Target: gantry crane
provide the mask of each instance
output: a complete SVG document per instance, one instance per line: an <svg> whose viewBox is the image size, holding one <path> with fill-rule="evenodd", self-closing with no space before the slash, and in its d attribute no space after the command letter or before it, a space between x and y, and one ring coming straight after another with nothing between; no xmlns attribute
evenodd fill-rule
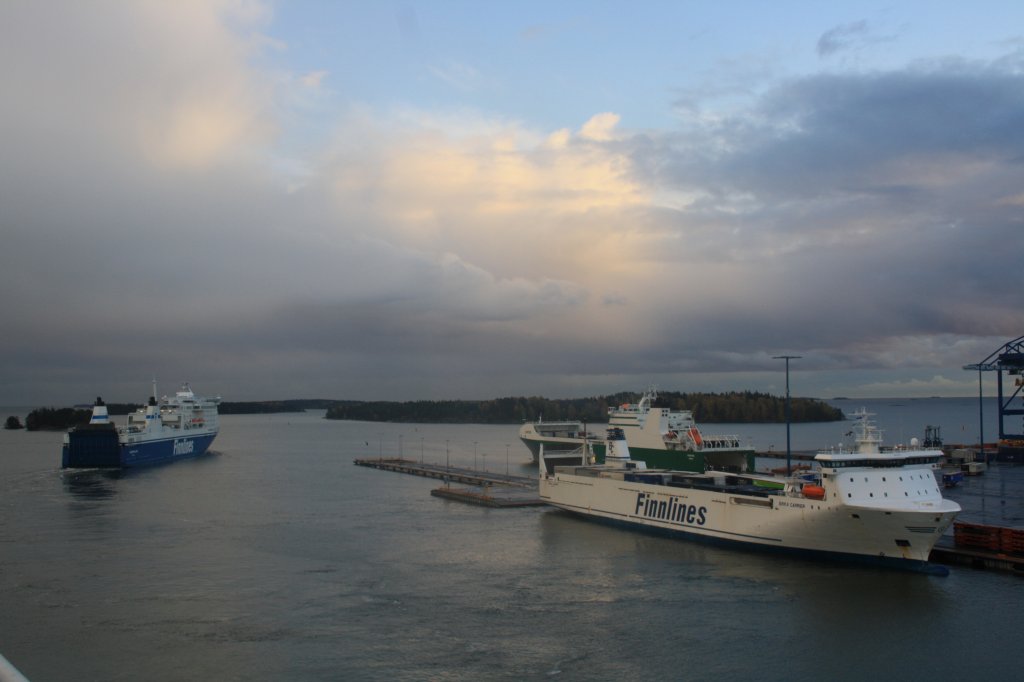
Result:
<svg viewBox="0 0 1024 682"><path fill-rule="evenodd" d="M964 370L977 370L979 374L979 408L980 410L981 372L990 371L997 371L997 390L999 414L999 445L996 457L997 461L1024 462L1024 420L1008 427L1006 417L1024 416L1024 402L1018 400L1024 387L1024 335L1005 344L979 363L964 366ZM1003 373L1013 378L1004 385Z"/></svg>

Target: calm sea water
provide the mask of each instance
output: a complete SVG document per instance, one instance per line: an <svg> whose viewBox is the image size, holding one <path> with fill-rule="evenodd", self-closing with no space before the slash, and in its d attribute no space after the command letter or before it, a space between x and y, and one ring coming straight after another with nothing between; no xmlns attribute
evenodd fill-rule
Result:
<svg viewBox="0 0 1024 682"><path fill-rule="evenodd" d="M526 449L516 441L517 427L386 424L328 421L312 415L224 416L213 455L134 473L59 470L60 433L0 432L0 651L31 680L357 680L602 679L916 680L1017 678L1023 583L1019 576L953 567L946 578L768 556L628 532L543 509L489 510L430 497L435 481L352 466L355 457L397 455L462 465L525 474ZM961 426L977 434L977 402L958 401L850 401L843 406L874 409L890 443L921 434L926 423L940 424L948 442ZM952 493L973 518L1024 526L1022 469L998 467ZM845 425L794 426L794 449L811 449L838 442ZM708 426L707 430L739 432L760 447L785 448L785 427Z"/></svg>

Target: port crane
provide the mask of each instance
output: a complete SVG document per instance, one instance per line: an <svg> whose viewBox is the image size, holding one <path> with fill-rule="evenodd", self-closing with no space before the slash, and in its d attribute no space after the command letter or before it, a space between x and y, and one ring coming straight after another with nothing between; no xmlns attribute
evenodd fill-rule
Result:
<svg viewBox="0 0 1024 682"><path fill-rule="evenodd" d="M981 409L981 372L992 371L997 372L997 403L999 411L998 425L999 431L999 447L996 459L1002 461L1020 462L1024 461L1024 419L1017 423L1015 433L1007 432L1007 417L1024 416L1024 408L1019 400L1015 403L1024 388L1024 335L1008 342L980 362L963 366L965 370L975 370L979 372L979 413ZM1004 372L1008 378L1004 383ZM982 435L982 449L984 440Z"/></svg>

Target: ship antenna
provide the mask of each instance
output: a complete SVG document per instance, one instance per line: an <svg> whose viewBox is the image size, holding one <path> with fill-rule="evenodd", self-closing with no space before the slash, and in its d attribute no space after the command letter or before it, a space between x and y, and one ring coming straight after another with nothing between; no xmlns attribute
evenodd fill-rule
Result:
<svg viewBox="0 0 1024 682"><path fill-rule="evenodd" d="M152 380L152 395L154 399L155 400L156 400L158 395L157 390L157 385L155 377L155 375Z"/></svg>

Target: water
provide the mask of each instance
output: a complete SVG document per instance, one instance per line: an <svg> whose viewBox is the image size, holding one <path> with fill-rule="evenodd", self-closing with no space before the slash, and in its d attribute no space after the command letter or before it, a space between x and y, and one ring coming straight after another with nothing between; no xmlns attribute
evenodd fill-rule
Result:
<svg viewBox="0 0 1024 682"><path fill-rule="evenodd" d="M953 567L945 578L767 556L627 532L538 508L491 510L430 497L435 481L352 466L356 457L402 454L406 457L520 473L530 472L514 426L422 425L338 422L307 415L224 416L212 456L138 472L60 472L59 433L0 432L0 652L32 680L247 680L712 679L813 680L882 678L933 679L1016 677L1021 582L1018 576ZM1023 525L1020 469L1001 467L953 492L976 511ZM819 442L805 444L822 426L794 426L794 447L811 449L837 440L843 425L831 424ZM968 401L969 417L976 422L977 405ZM910 429L913 406L902 413ZM917 415L927 424L935 410Z"/></svg>

